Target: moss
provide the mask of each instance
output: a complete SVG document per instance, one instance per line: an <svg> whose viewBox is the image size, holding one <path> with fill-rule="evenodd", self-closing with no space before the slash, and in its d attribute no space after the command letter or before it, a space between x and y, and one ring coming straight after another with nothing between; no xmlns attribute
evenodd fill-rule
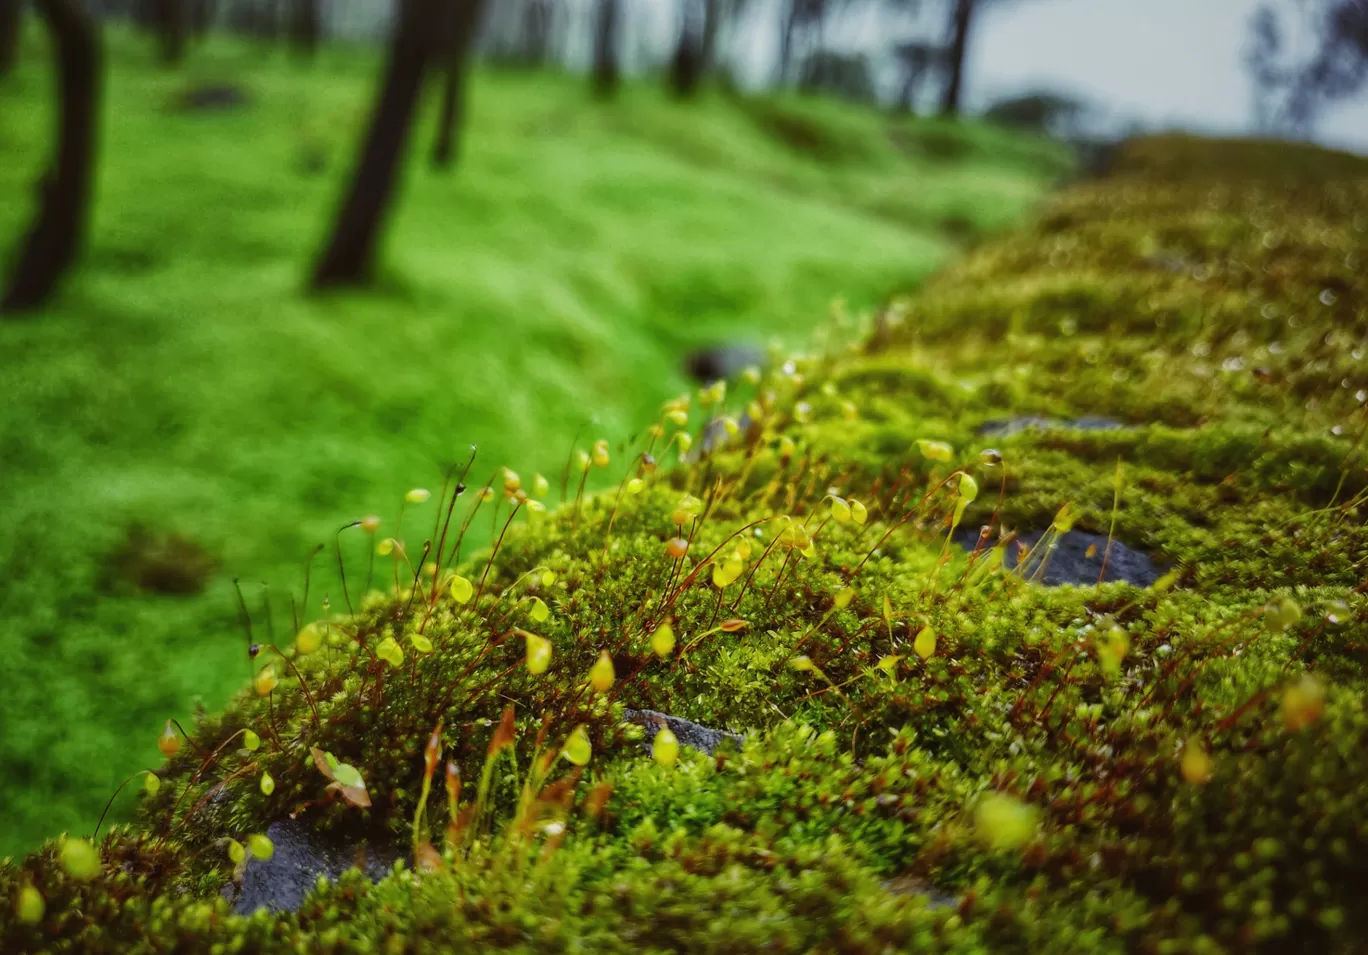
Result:
<svg viewBox="0 0 1368 955"><path fill-rule="evenodd" d="M749 416L730 441L672 468L678 405L629 449L600 448L620 486L534 514L514 479L426 506L454 507L452 529L383 559L371 594L354 568L332 614L309 626L319 648L256 654L277 678L245 689L223 714L201 717L143 805L140 824L104 840L102 874L80 884L62 872L53 846L0 870L0 897L34 886L48 903L41 921L0 929L5 951L143 942L153 952L209 944L261 951L446 950L464 945L552 951L576 944L602 951L1356 951L1368 935L1368 916L1356 902L1368 855L1368 742L1363 417L1364 284L1356 267L1367 166L1289 146L1248 163L1248 145L1165 140L1133 143L1112 177L1065 191L1034 228L981 248L917 299L892 305L871 330L840 314L813 347L754 384L738 383L723 408ZM319 829L362 830L408 844L421 799L418 840L449 848L372 886L354 874L318 889L294 915L232 917L216 891L236 877L227 846L292 813ZM1174 570L1155 586L1044 587L1001 570L992 548L970 555L945 542L959 510L962 523L1026 531L1074 525L1144 548ZM745 742L661 765L645 757L623 707L654 709L747 734ZM444 786L424 787L424 748L434 728L470 793L488 770L489 800L448 845ZM1114 431L1043 429L988 440L982 424L1024 414L1069 419L1103 412L1127 424ZM360 769L370 804L339 798L309 748ZM593 749L586 770L557 759L543 788L526 782L581 724ZM494 548L455 559L451 544L466 515L504 530ZM550 667L533 675L524 662L529 631L552 643ZM609 690L589 686L591 668L606 653L616 677ZM693 407L689 421L696 448L715 409ZM663 659L651 637L668 620L676 643ZM468 601L452 599L451 573L470 581ZM1168 149L1192 166L1174 178Z"/></svg>

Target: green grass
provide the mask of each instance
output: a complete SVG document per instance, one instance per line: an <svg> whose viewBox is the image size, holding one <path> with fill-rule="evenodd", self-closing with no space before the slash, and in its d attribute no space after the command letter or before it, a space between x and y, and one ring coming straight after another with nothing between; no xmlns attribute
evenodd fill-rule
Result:
<svg viewBox="0 0 1368 955"><path fill-rule="evenodd" d="M684 385L679 360L692 346L719 339L801 343L837 295L861 309L914 285L951 255L961 237L1011 224L1064 166L1054 147L981 128L896 120L820 101L671 103L652 87L632 87L613 108L592 105L578 80L548 75L481 75L475 80L465 156L458 171L442 175L415 160L393 218L381 284L375 292L307 297L302 280L327 226L371 101L378 60L367 50L329 49L309 68L226 41L195 52L181 73L156 69L148 43L114 33L92 241L80 269L46 313L0 324L0 853L21 851L56 830L87 831L120 778L158 758L153 742L165 717L187 715L196 699L217 710L247 674L231 579L270 581L279 597L275 625L285 630L284 589L298 586L305 554L343 523L373 510L385 515L387 533L406 487L440 483L439 470L479 444L481 478L500 463L557 476L573 434L595 417L588 436L626 437ZM19 74L0 87L0 242L10 247L28 221L32 184L46 154L51 108L46 56L33 30ZM185 535L219 562L204 592L188 597L141 595L102 581L131 524ZM177 93L195 81L232 81L249 90L249 109L188 115L171 108ZM323 173L306 172L308 153L325 158ZM425 151L431 133L426 119L414 142Z"/></svg>

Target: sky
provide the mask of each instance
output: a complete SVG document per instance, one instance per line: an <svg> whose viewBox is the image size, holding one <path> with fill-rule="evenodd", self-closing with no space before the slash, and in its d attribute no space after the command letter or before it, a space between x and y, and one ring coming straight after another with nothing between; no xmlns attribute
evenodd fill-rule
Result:
<svg viewBox="0 0 1368 955"><path fill-rule="evenodd" d="M1250 131L1252 113L1251 85L1243 64L1250 15L1259 0L1015 0L986 8L973 39L968 67L968 94L971 104L981 106L1002 95L1034 86L1084 93L1120 121L1136 118L1148 126L1173 126L1234 134ZM1326 144L1368 153L1368 94L1367 90L1353 102L1325 113L1315 138Z"/></svg>

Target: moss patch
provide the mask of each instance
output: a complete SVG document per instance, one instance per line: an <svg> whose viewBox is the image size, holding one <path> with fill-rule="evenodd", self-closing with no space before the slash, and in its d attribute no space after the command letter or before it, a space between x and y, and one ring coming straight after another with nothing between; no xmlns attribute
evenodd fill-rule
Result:
<svg viewBox="0 0 1368 955"><path fill-rule="evenodd" d="M567 502L547 513L532 504L548 491L496 471L489 489L415 497L433 532L403 546L364 526L344 532L383 554L347 564L348 589L289 646L256 650L254 679L222 714L202 716L163 768L136 825L105 838L93 873L63 865L60 843L0 869L0 891L31 919L4 922L4 950L227 945L264 951L444 950L468 944L523 950L686 951L1355 951L1368 936L1368 914L1357 902L1368 856L1368 709L1363 352L1368 331L1362 263L1368 164L1319 151L1168 139L1132 143L1111 177L1068 190L1033 227L980 250L868 326L840 314L809 353L777 364L770 375L673 404L636 443L572 456ZM414 864L373 885L353 875L320 887L294 915L234 917L216 892L237 876L241 846L288 814L320 830L363 832L412 847ZM1007 569L1013 533L1045 532L1038 549L1074 527L1163 555L1173 569L1152 586L1045 587ZM744 743L646 758L627 706L747 732ZM1016 416L1111 416L1128 426L1111 432L1041 429L986 439L980 427ZM660 466L717 420L746 414L729 442L676 467ZM589 497L574 493L580 467L607 469L618 489ZM472 554L457 541L464 525L492 527L497 545ZM956 526L988 528L973 553L947 542Z"/></svg>

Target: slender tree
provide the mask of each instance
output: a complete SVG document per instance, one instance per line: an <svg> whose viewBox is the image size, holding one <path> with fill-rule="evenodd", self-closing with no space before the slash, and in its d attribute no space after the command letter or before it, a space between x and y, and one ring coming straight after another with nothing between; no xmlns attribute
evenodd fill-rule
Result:
<svg viewBox="0 0 1368 955"><path fill-rule="evenodd" d="M610 98L616 94L620 81L620 72L618 58L618 41L620 14L620 0L598 0L595 34L593 76L593 86L596 96L605 99Z"/></svg>
<svg viewBox="0 0 1368 955"><path fill-rule="evenodd" d="M705 73L711 65L719 15L718 0L690 0L683 5L680 33L670 71L670 88L680 98L690 98L696 94Z"/></svg>
<svg viewBox="0 0 1368 955"><path fill-rule="evenodd" d="M101 63L101 52L97 26L77 0L34 0L34 7L51 35L56 53L59 106L57 143L52 164L39 183L37 215L12 266L6 288L0 299L0 312L22 312L43 306L79 253L87 224L96 147Z"/></svg>
<svg viewBox="0 0 1368 955"><path fill-rule="evenodd" d="M1317 35L1317 45L1310 57L1299 60L1284 47L1282 19L1271 2L1260 7L1251 19L1252 40L1245 57L1256 85L1256 111L1264 127L1305 135L1311 131L1321 110L1336 101L1352 97L1368 86L1368 0L1328 0L1310 7L1297 3L1288 3L1288 13L1307 17L1307 24Z"/></svg>
<svg viewBox="0 0 1368 955"><path fill-rule="evenodd" d="M184 58L190 23L188 0L152 0L154 21L160 47L160 55L163 63L167 65L178 65Z"/></svg>
<svg viewBox="0 0 1368 955"><path fill-rule="evenodd" d="M968 41L975 9L975 0L953 0L953 4L949 35L947 69L948 75L941 110L943 116L956 117L960 114L964 70Z"/></svg>
<svg viewBox="0 0 1368 955"><path fill-rule="evenodd" d="M313 288L363 284L372 278L377 243L397 183L423 81L440 32L442 0L401 0L384 77L356 168L333 231L312 275Z"/></svg>
<svg viewBox="0 0 1368 955"><path fill-rule="evenodd" d="M454 0L454 7L447 12L447 25L443 39L442 61L443 83L442 99L433 154L433 164L441 169L453 163L459 151L459 136L464 110L464 95L471 54L486 0Z"/></svg>
<svg viewBox="0 0 1368 955"><path fill-rule="evenodd" d="M894 53L902 72L902 79L897 106L899 111L908 114L915 114L921 89L928 76L940 69L945 54L941 47L919 42L908 42L896 46Z"/></svg>
<svg viewBox="0 0 1368 955"><path fill-rule="evenodd" d="M291 45L295 52L305 57L312 57L316 51L320 41L322 32L322 19L319 0L291 0L289 19L289 36Z"/></svg>
<svg viewBox="0 0 1368 955"><path fill-rule="evenodd" d="M22 26L22 0L0 0L0 79L12 71L17 61L19 39Z"/></svg>
<svg viewBox="0 0 1368 955"><path fill-rule="evenodd" d="M811 35L814 27L820 35L829 8L835 5L833 0L791 0L785 12L780 40L779 85L784 86L793 78L795 61L799 63L798 38L801 31L806 42L804 57L811 56L813 44ZM819 35L817 46L821 45Z"/></svg>

